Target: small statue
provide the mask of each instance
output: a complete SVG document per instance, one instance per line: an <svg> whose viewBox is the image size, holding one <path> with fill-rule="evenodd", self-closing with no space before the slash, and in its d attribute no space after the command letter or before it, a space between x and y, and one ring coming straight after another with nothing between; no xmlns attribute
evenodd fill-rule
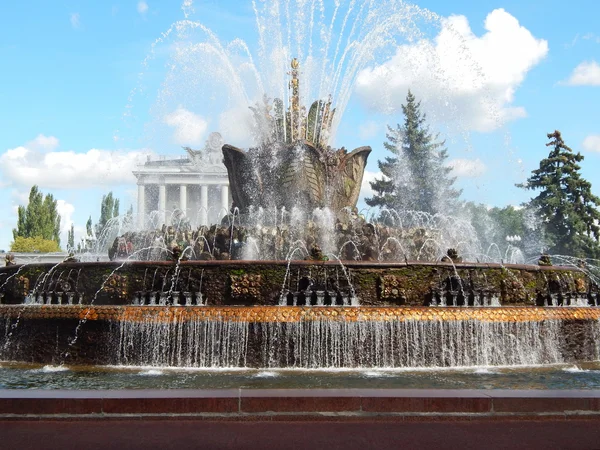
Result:
<svg viewBox="0 0 600 450"><path fill-rule="evenodd" d="M13 254L12 253L8 253L5 257L5 266L11 266L16 265L15 258Z"/></svg>
<svg viewBox="0 0 600 450"><path fill-rule="evenodd" d="M74 253L73 252L69 252L68 257L62 262L79 262L79 259L75 257Z"/></svg>
<svg viewBox="0 0 600 450"><path fill-rule="evenodd" d="M448 248L446 256L442 257L441 262L461 263L462 261L462 257L460 257L457 250L453 248Z"/></svg>
<svg viewBox="0 0 600 450"><path fill-rule="evenodd" d="M550 257L548 254L544 253L539 257L538 264L540 266L552 266L552 262Z"/></svg>
<svg viewBox="0 0 600 450"><path fill-rule="evenodd" d="M312 245L310 249L310 254L304 259L306 260L319 261L327 261L330 259L325 255L324 255L321 249L318 245L314 244L315 245Z"/></svg>
<svg viewBox="0 0 600 450"><path fill-rule="evenodd" d="M179 261L182 255L182 249L179 245L175 244L176 245L172 245L171 249L172 253L171 257L173 261Z"/></svg>

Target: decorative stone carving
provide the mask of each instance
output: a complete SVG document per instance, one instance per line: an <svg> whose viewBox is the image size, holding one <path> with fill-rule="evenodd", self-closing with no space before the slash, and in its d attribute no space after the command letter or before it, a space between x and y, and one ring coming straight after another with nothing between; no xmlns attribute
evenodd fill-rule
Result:
<svg viewBox="0 0 600 450"><path fill-rule="evenodd" d="M21 293L23 296L27 296L29 294L29 290L30 284L29 278L23 276L19 276L17 279L17 291Z"/></svg>
<svg viewBox="0 0 600 450"><path fill-rule="evenodd" d="M195 150L189 147L183 147L190 156L190 161L194 167L204 169L208 166L220 166L222 163L221 149L224 142L221 134L217 132L212 132L209 136L206 142L204 149L200 150Z"/></svg>
<svg viewBox="0 0 600 450"><path fill-rule="evenodd" d="M379 278L380 286L380 296L382 300L391 301L396 301L404 298L404 293L402 290L402 286L399 277L392 275L384 275Z"/></svg>
<svg viewBox="0 0 600 450"><path fill-rule="evenodd" d="M128 293L127 275L112 274L106 281L104 284L103 290L109 294L115 296L123 298L127 297Z"/></svg>
<svg viewBox="0 0 600 450"><path fill-rule="evenodd" d="M256 299L260 298L261 274L244 274L242 275L230 275L231 289L231 297L237 300L244 299Z"/></svg>

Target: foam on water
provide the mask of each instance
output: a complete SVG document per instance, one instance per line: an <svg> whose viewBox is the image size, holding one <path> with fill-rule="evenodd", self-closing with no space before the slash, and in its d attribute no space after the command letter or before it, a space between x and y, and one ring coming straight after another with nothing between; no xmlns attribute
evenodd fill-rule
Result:
<svg viewBox="0 0 600 450"><path fill-rule="evenodd" d="M563 372L572 373L600 373L600 371L599 370L587 369L576 366L571 366L573 367L567 367L562 369Z"/></svg>
<svg viewBox="0 0 600 450"><path fill-rule="evenodd" d="M138 373L139 375L146 376L158 376L163 375L166 373L162 370L154 369L148 369L150 370L145 370Z"/></svg>
<svg viewBox="0 0 600 450"><path fill-rule="evenodd" d="M39 369L33 369L32 372L41 372L46 373L63 372L71 370L67 367L62 365L58 366L48 365L46 365Z"/></svg>
<svg viewBox="0 0 600 450"><path fill-rule="evenodd" d="M386 372L377 370L366 370L368 371L360 372L360 373L363 377L370 378L374 378L391 377L394 375L390 372Z"/></svg>
<svg viewBox="0 0 600 450"><path fill-rule="evenodd" d="M257 378L273 378L278 377L281 375L274 371L261 371L253 375Z"/></svg>

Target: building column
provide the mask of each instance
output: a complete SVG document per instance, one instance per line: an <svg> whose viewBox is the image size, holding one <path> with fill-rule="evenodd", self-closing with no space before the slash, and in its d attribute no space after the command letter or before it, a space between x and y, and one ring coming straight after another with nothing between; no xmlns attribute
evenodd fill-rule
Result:
<svg viewBox="0 0 600 450"><path fill-rule="evenodd" d="M208 225L208 185L201 185L200 206L200 225Z"/></svg>
<svg viewBox="0 0 600 450"><path fill-rule="evenodd" d="M219 216L221 216L221 214L225 216L229 213L229 187L227 184L223 184L222 186L221 184L221 208Z"/></svg>
<svg viewBox="0 0 600 450"><path fill-rule="evenodd" d="M162 223L158 225L162 226L162 224L166 224L166 186L163 181L159 186L159 200L158 205L159 217Z"/></svg>
<svg viewBox="0 0 600 450"><path fill-rule="evenodd" d="M137 223L138 229L143 230L145 225L145 185L141 184L138 184L138 192Z"/></svg>
<svg viewBox="0 0 600 450"><path fill-rule="evenodd" d="M187 215L187 185L180 185L180 194L179 209L183 212L186 217Z"/></svg>

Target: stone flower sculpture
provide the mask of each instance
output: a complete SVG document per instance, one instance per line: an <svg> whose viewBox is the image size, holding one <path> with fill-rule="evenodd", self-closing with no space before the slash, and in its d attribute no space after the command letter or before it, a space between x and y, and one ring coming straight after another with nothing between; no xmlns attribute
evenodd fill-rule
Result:
<svg viewBox="0 0 600 450"><path fill-rule="evenodd" d="M328 207L336 212L346 207L354 208L357 202L370 147L360 147L349 153L344 149L335 150L326 145L335 111L331 106L331 100L313 102L307 114L304 107L300 106L299 95L298 62L295 58L291 63L290 106L285 113L282 100L274 99L272 106L266 97L263 105L251 108L254 114L259 145L247 152L227 144L223 146L224 163L228 171L229 181L234 204L242 212L247 212L250 206L267 208L298 207L308 210L316 208Z"/></svg>
<svg viewBox="0 0 600 450"><path fill-rule="evenodd" d="M234 205L244 213L250 206L268 208L275 207L279 208L284 207L288 210L296 206L310 211L315 208L328 207L334 211L338 211L345 207L355 207L357 203L368 155L371 151L371 147L361 147L349 153L342 149L335 151L317 148L307 141L302 141L290 147L286 145L278 151L274 162L266 159L270 156L259 149L252 149L247 152L229 145L223 145L224 162L228 172L230 186Z"/></svg>

